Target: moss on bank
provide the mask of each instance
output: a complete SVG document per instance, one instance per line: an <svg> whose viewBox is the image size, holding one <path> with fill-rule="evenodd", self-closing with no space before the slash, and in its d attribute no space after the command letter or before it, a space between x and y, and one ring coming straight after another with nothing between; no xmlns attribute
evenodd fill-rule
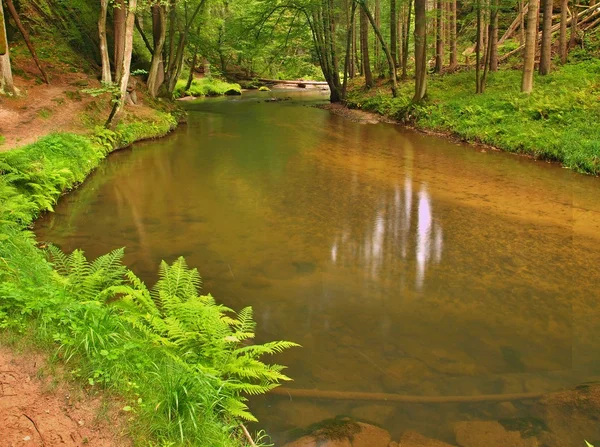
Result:
<svg viewBox="0 0 600 447"><path fill-rule="evenodd" d="M187 81L183 80L178 80L174 93L174 98L180 98L184 96L191 96L195 97L208 96L238 95L242 94L240 85L231 83L215 78L202 78L193 80L190 88L186 90Z"/></svg>
<svg viewBox="0 0 600 447"><path fill-rule="evenodd" d="M414 124L418 128L452 133L467 141L485 143L506 151L526 154L540 159L561 162L564 166L579 172L600 175L600 128L596 125L600 112L600 60L594 59L562 67L549 75L536 77L534 91L531 95L520 94L520 70L503 70L490 74L486 92L478 95L474 93L474 73L470 71L444 75L431 75L428 80L428 98L422 105L411 104L414 86L412 80L400 84L398 98L391 98L388 86L380 86L369 91L363 90L361 78L354 81L349 92L348 106L378 113L393 119Z"/></svg>

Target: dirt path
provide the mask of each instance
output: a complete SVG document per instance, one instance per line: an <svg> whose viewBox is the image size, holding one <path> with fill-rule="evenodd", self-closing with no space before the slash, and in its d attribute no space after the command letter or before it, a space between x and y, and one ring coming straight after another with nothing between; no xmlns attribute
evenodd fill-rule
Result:
<svg viewBox="0 0 600 447"><path fill-rule="evenodd" d="M85 445L103 447L126 446L130 444L118 433L119 420L110 412L102 411L102 402L98 399L92 399L62 385L56 386L50 378L43 380L37 378L41 367L44 363L40 357L34 355L14 354L5 347L0 347L0 444L4 447L35 447L39 446L50 447L58 446L65 447L77 447Z"/></svg>

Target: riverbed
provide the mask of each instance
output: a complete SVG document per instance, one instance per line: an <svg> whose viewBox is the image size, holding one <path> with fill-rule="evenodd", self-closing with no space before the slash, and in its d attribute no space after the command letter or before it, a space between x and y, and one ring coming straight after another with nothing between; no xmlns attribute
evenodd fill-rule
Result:
<svg viewBox="0 0 600 447"><path fill-rule="evenodd" d="M35 230L39 241L51 241L66 251L81 247L91 258L125 245L127 265L148 283L155 282L159 262L183 255L203 276L203 290L234 309L250 305L254 308L259 340L284 339L303 345L274 358L295 381L284 386L297 389L419 396L472 396L553 392L600 378L600 286L600 179L576 174L556 165L426 135L392 124L357 123L312 106L328 99L322 92L255 92L233 97L187 102L188 123L164 139L136 144L132 148L115 153L77 190L62 198L55 211L38 221ZM453 443L455 423L466 420L539 419L535 402L524 400L421 403L293 398L285 395L254 398L250 406L278 446L297 429L342 414L384 426L396 441L405 430L412 430ZM582 421L572 433L573 445L600 437L591 414L589 424Z"/></svg>

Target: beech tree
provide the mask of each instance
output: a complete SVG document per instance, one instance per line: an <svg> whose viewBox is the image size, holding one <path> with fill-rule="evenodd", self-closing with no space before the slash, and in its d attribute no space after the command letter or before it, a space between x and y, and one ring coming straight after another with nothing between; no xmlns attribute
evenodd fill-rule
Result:
<svg viewBox="0 0 600 447"><path fill-rule="evenodd" d="M0 91L8 95L15 95L16 91L13 80L10 58L10 52L8 47L7 38L5 19L2 3L0 0Z"/></svg>
<svg viewBox="0 0 600 447"><path fill-rule="evenodd" d="M108 44L107 39L106 26L108 11L108 0L100 0L100 13L98 21L99 43L101 59L102 78L101 79L103 83L111 84L112 78L110 63L110 59L108 51Z"/></svg>
<svg viewBox="0 0 600 447"><path fill-rule="evenodd" d="M427 89L427 37L426 30L427 26L426 15L426 0L414 0L415 8L414 50L415 68L415 93L413 98L413 102L419 102L423 100L426 95Z"/></svg>
<svg viewBox="0 0 600 447"><path fill-rule="evenodd" d="M539 5L539 0L530 0L527 16L527 23L524 56L524 61L521 91L524 93L531 93L533 89L533 79L535 60L535 56L537 44L538 28L537 24Z"/></svg>
<svg viewBox="0 0 600 447"><path fill-rule="evenodd" d="M542 0L543 10L543 28L541 46L541 52L539 68L539 73L542 75L546 75L550 72L551 56L552 32L551 30L552 24L553 0Z"/></svg>

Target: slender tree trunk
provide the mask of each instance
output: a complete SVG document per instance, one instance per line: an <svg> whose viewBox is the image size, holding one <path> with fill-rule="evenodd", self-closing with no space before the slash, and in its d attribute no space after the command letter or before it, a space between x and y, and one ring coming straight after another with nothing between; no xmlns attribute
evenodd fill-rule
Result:
<svg viewBox="0 0 600 447"><path fill-rule="evenodd" d="M395 67L398 67L398 57L397 44L398 40L397 33L397 21L396 0L390 0L390 52L391 52Z"/></svg>
<svg viewBox="0 0 600 447"><path fill-rule="evenodd" d="M451 0L451 12L450 35L450 47L451 45L450 54L450 68L451 70L455 69L458 63L457 38L457 0Z"/></svg>
<svg viewBox="0 0 600 447"><path fill-rule="evenodd" d="M537 36L538 32L537 27L537 23L539 8L539 0L530 0L529 4L529 8L527 16L527 22L526 37L524 53L524 62L521 91L524 93L531 93L533 89L533 78L535 62L535 56L537 44Z"/></svg>
<svg viewBox="0 0 600 447"><path fill-rule="evenodd" d="M133 38L135 22L135 17L137 5L137 0L129 0L128 7L126 11L125 28L123 55L123 59L121 63L121 71L122 75L120 79L120 95L119 106L117 113L121 111L124 105L127 93L127 89L129 82L132 56L133 46Z"/></svg>
<svg viewBox="0 0 600 447"><path fill-rule="evenodd" d="M523 44L524 46L526 37L525 36L525 16L526 12L525 9L524 0L519 1L520 13L520 28L519 39L522 46ZM528 7L530 7L528 3L527 11L528 11Z"/></svg>
<svg viewBox="0 0 600 447"><path fill-rule="evenodd" d="M408 10L407 14L404 38L403 58L402 63L402 78L403 80L407 79L407 71L409 47L410 34L410 30L413 0L408 0ZM416 53L416 47L415 49L415 55Z"/></svg>
<svg viewBox="0 0 600 447"><path fill-rule="evenodd" d="M148 78L148 89L151 96L156 97L159 89L164 81L164 73L163 50L166 39L166 11L164 6L156 4L152 6L153 40L154 47Z"/></svg>
<svg viewBox="0 0 600 447"><path fill-rule="evenodd" d="M499 4L499 0L493 0L490 15L489 35L490 43L488 46L489 50L489 68L491 72L496 72L498 69L498 34L499 36L498 28Z"/></svg>
<svg viewBox="0 0 600 447"><path fill-rule="evenodd" d="M397 2L397 8L399 4L399 12L397 9L397 36L398 44L397 49L398 55L397 64L398 69L402 64L403 59L404 39L405 29L404 31L405 18L406 10L405 5L403 0L400 0L400 3Z"/></svg>
<svg viewBox="0 0 600 447"><path fill-rule="evenodd" d="M110 63L110 59L108 51L108 47L106 29L107 13L109 0L101 0L101 8L98 23L98 27L100 46L102 73L102 82L108 84L112 83L112 79Z"/></svg>
<svg viewBox="0 0 600 447"><path fill-rule="evenodd" d="M413 102L420 102L425 98L427 90L427 44L426 33L427 29L426 12L426 0L415 0L415 27L414 31L415 49L415 94L413 98Z"/></svg>
<svg viewBox="0 0 600 447"><path fill-rule="evenodd" d="M492 44L492 39L488 38L487 46L485 52L483 66L483 74L481 78L480 83L478 90L478 93L485 93L486 82L488 70ZM488 26L488 33L491 33L491 27L494 25L490 24ZM492 34L487 34L490 35Z"/></svg>
<svg viewBox="0 0 600 447"><path fill-rule="evenodd" d="M443 63L444 39L443 16L443 0L437 0L436 17L437 21L436 26L437 30L436 35L436 41L435 64L435 73L441 73L443 67Z"/></svg>
<svg viewBox="0 0 600 447"><path fill-rule="evenodd" d="M346 52L345 59L344 76L342 90L342 100L346 100L347 84L347 76L349 71L352 64L353 54L352 47L353 37L354 23L355 13L357 5L355 1L352 1L352 4L347 33ZM353 78L353 73L351 73L350 77Z"/></svg>
<svg viewBox="0 0 600 447"><path fill-rule="evenodd" d="M370 65L369 54L368 29L368 19L364 8L361 8L360 17L360 38L361 54L362 64L361 64L365 78L365 84L366 88L372 88L374 84Z"/></svg>
<svg viewBox="0 0 600 447"><path fill-rule="evenodd" d="M375 70L379 76L379 77L383 77L383 73L381 61L381 47L380 42L376 37L374 40L374 66ZM375 14L374 19L375 17L375 26L380 30L380 18L381 14L380 11L381 9L380 4L381 0L375 0L375 9L374 7Z"/></svg>
<svg viewBox="0 0 600 447"><path fill-rule="evenodd" d="M192 62L190 66L190 73L185 87L185 91L189 90L190 89L194 79L194 74L197 63L198 55L197 51L199 50L196 48L193 55Z"/></svg>
<svg viewBox="0 0 600 447"><path fill-rule="evenodd" d="M561 6L560 29L560 34L559 41L561 62L563 65L567 63L568 52L567 43L567 18L568 0L561 0Z"/></svg>
<svg viewBox="0 0 600 447"><path fill-rule="evenodd" d="M348 68L349 78L352 79L356 76L356 62L355 58L356 50L356 30L354 16L352 14L350 28L350 33L351 45L349 59L349 66ZM352 2L352 7L356 10L355 3L356 2Z"/></svg>
<svg viewBox="0 0 600 447"><path fill-rule="evenodd" d="M575 1L573 1L573 6L571 26L570 40L569 47L572 48L577 44L578 30L578 14L575 8Z"/></svg>
<svg viewBox="0 0 600 447"><path fill-rule="evenodd" d="M123 73L122 70L123 66L122 63L124 59L126 26L127 8L124 0L115 0L113 12L114 36L114 53L115 75L115 79L118 83L122 78Z"/></svg>
<svg viewBox="0 0 600 447"><path fill-rule="evenodd" d="M5 53L0 55L0 92L1 92L7 95L15 95L17 92L14 85L11 67L10 56L10 52L7 43L5 21L2 3L0 0L0 41L7 45L2 45Z"/></svg>
<svg viewBox="0 0 600 447"><path fill-rule="evenodd" d="M543 21L542 40L539 70L540 75L546 75L550 73L551 59L551 54L552 34L551 30L552 24L553 0L543 0Z"/></svg>
<svg viewBox="0 0 600 447"><path fill-rule="evenodd" d="M482 39L482 21L481 0L477 0L476 5L477 10L476 13L476 32L477 36L476 49L475 51L476 55L476 93L480 93L480 68Z"/></svg>
<svg viewBox="0 0 600 447"><path fill-rule="evenodd" d="M392 93L393 97L397 97L397 82L394 62L390 52L381 33L379 28L378 28L374 19L368 8L364 2L361 2L361 5L365 11L370 22L378 39L386 57L388 64L389 72L392 82Z"/></svg>
<svg viewBox="0 0 600 447"><path fill-rule="evenodd" d="M22 24L18 14L15 8L12 0L6 0L6 5L16 25L23 37L28 48L37 67L40 72L45 83L49 85L49 81L47 75L42 66L38 58L34 47L30 39L29 34Z"/></svg>

